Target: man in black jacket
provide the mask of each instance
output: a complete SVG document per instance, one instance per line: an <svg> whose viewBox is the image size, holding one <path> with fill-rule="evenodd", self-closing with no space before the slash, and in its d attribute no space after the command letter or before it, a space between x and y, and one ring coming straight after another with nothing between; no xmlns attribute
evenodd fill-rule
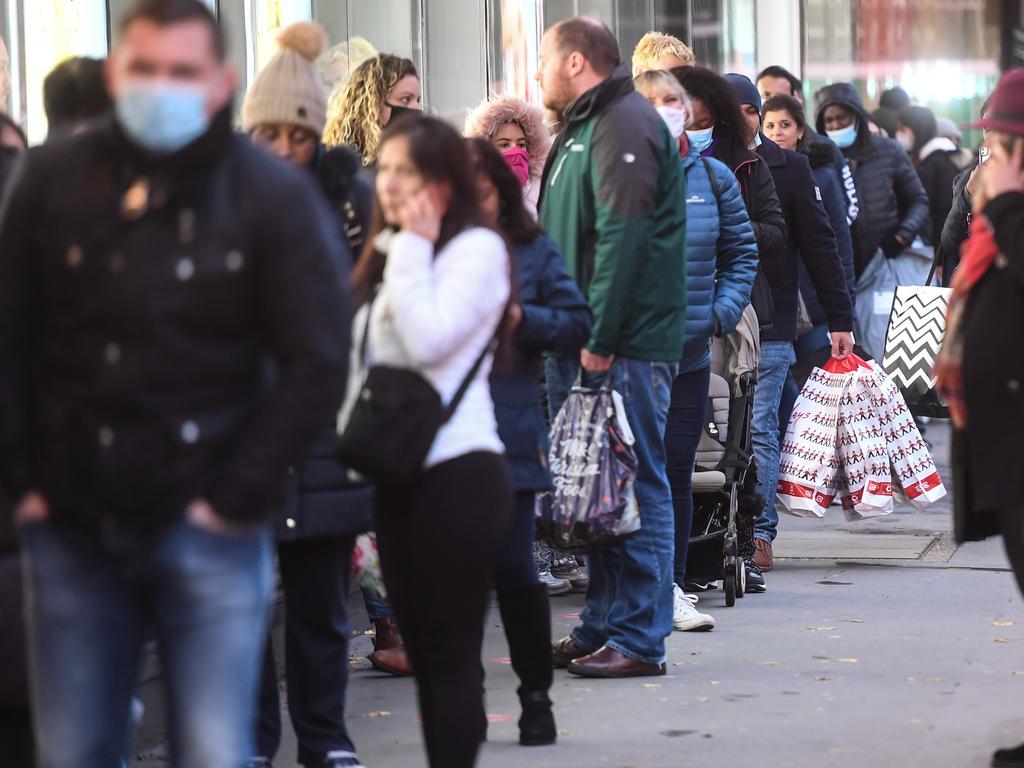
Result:
<svg viewBox="0 0 1024 768"><path fill-rule="evenodd" d="M795 359L793 343L797 337L797 320L799 296L799 260L803 261L828 318L834 357L845 358L852 350L852 307L835 235L807 158L803 155L783 150L759 132L761 101L756 86L744 75L731 74L724 76L732 87L748 122L749 135L757 145L756 151L770 169L786 221L788 234L782 270L775 279L769 278L775 308L774 325L761 333L761 357L758 368L758 386L754 398L753 441L761 491L766 503L756 522L754 567L749 566L748 582L755 591L765 591L760 571L772 568L772 543L776 535L779 518L775 506L775 487L778 479L780 454L778 417L784 384Z"/></svg>
<svg viewBox="0 0 1024 768"><path fill-rule="evenodd" d="M77 136L32 150L12 183L0 220L0 485L14 499L25 550L26 595L38 761L47 766L97 766L118 764L145 632L156 633L168 695L173 763L184 765L240 765L249 758L258 676L272 584L268 515L277 503L287 470L339 405L345 382L348 329L347 306L335 264L343 247L309 175L286 167L231 130L230 103L234 80L215 19L200 0L141 0L123 19L107 68L117 116ZM263 375L265 360L273 359L279 372L272 386Z"/></svg>
<svg viewBox="0 0 1024 768"><path fill-rule="evenodd" d="M928 200L924 189L904 150L897 141L872 134L868 126L870 119L855 88L850 83L839 83L823 88L815 94L816 126L819 133L824 132L841 149L852 169L860 200L860 214L853 229L856 269L859 276L880 249L889 259L899 255L921 231L928 217Z"/></svg>

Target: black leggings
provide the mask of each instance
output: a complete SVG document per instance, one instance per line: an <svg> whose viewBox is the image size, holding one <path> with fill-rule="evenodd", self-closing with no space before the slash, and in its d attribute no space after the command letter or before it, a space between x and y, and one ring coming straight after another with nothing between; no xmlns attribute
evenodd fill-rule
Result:
<svg viewBox="0 0 1024 768"><path fill-rule="evenodd" d="M434 768L472 768L486 732L481 656L485 615L491 581L511 518L514 492L504 457L479 451L448 461L429 469L415 484L402 487L378 486L376 496L376 528L384 580L415 671L425 741L430 765ZM453 590L449 577L453 569L470 575Z"/></svg>
<svg viewBox="0 0 1024 768"><path fill-rule="evenodd" d="M515 508L511 526L504 541L495 576L495 586L499 592L526 590L539 584L536 562L534 555L535 527L535 493L531 491L520 491L515 494Z"/></svg>

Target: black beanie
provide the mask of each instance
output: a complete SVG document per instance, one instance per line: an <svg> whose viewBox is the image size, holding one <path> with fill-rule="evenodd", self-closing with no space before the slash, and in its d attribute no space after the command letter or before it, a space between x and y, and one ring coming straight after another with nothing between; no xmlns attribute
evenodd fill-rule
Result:
<svg viewBox="0 0 1024 768"><path fill-rule="evenodd" d="M754 105L760 115L762 109L762 102L761 97L755 85L749 78L744 75L735 73L728 73L723 78L730 84L737 99L740 104L749 104Z"/></svg>

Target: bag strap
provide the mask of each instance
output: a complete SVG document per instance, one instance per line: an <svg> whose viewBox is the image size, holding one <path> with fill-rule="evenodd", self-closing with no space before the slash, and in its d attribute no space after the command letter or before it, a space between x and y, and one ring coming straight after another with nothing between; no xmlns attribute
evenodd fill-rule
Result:
<svg viewBox="0 0 1024 768"><path fill-rule="evenodd" d="M701 159L704 166L717 202L720 202L721 196L719 186L711 164L707 158L702 156Z"/></svg>
<svg viewBox="0 0 1024 768"><path fill-rule="evenodd" d="M939 264L943 259L943 253L941 243L934 246L934 253L931 267L924 285L929 286L931 285L936 274Z"/></svg>
<svg viewBox="0 0 1024 768"><path fill-rule="evenodd" d="M443 413L443 424L451 419L472 382L476 376L488 354L492 353L496 350L498 342L497 335L497 329L494 336L487 343L462 382Z"/></svg>
<svg viewBox="0 0 1024 768"><path fill-rule="evenodd" d="M379 292L379 285L374 290L367 304L367 310L360 347L359 363L361 368L366 368L366 355L372 314L373 306Z"/></svg>

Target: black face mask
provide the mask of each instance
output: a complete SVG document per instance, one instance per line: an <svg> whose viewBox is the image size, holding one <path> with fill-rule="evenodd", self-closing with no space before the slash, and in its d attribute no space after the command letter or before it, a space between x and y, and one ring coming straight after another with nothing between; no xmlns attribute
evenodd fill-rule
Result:
<svg viewBox="0 0 1024 768"><path fill-rule="evenodd" d="M414 116L422 114L422 110L410 108L399 105L387 104L391 109L391 115L387 125L392 125L399 119L412 115Z"/></svg>

